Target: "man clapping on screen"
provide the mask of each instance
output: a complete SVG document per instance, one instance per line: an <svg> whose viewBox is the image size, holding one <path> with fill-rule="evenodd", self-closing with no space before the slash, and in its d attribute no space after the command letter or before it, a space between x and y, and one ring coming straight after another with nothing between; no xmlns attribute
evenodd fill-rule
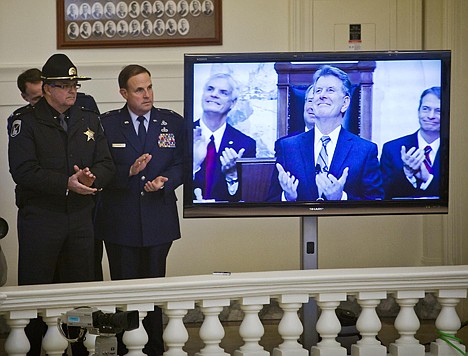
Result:
<svg viewBox="0 0 468 356"><path fill-rule="evenodd" d="M194 123L193 173L195 192L195 200L212 199L220 201L240 201L240 196L238 171L236 165L238 159L242 157L256 157L256 144L255 140L236 129L226 122L228 114L236 104L238 95L236 82L230 74L218 73L209 78L203 89L202 102L203 113L201 118Z"/></svg>

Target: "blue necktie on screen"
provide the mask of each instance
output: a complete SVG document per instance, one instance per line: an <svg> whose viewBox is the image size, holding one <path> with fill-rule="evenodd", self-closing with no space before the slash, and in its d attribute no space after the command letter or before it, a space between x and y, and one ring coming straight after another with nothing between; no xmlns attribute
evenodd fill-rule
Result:
<svg viewBox="0 0 468 356"><path fill-rule="evenodd" d="M141 116L140 115L137 119L139 122L138 132L138 136L143 146L145 144L146 136L146 129L144 125L145 117Z"/></svg>
<svg viewBox="0 0 468 356"><path fill-rule="evenodd" d="M316 170L318 172L323 172L328 173L329 169L328 164L328 155L326 147L327 145L331 140L329 136L322 136L321 139L322 143L322 147L320 151L317 159Z"/></svg>
<svg viewBox="0 0 468 356"><path fill-rule="evenodd" d="M203 196L204 199L211 199L212 190L214 181L214 176L216 164L216 149L214 141L214 136L211 134L210 141L207 146L207 152L205 160L205 190Z"/></svg>

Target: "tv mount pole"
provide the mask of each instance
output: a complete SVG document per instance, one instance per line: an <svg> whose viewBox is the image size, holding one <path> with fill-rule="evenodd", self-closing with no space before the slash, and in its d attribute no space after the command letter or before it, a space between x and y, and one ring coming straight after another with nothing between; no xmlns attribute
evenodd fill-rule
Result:
<svg viewBox="0 0 468 356"><path fill-rule="evenodd" d="M318 217L314 216L301 217L301 269L318 269ZM304 330L303 337L303 345L305 349L309 350L318 343L319 336L316 330L316 325L318 318L318 308L315 300L310 299L309 302L303 305L303 326Z"/></svg>

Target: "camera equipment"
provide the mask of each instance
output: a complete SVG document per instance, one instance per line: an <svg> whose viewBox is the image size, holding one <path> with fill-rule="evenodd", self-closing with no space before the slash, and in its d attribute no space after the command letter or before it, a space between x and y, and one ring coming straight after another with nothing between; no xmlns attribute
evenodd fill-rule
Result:
<svg viewBox="0 0 468 356"><path fill-rule="evenodd" d="M133 330L139 327L139 315L138 311L118 311L114 313L104 313L96 308L88 307L81 307L70 310L61 316L58 320L59 331L71 343L85 339L86 332L97 335L95 346L95 356L104 356L117 355L117 341L115 334L120 332Z"/></svg>

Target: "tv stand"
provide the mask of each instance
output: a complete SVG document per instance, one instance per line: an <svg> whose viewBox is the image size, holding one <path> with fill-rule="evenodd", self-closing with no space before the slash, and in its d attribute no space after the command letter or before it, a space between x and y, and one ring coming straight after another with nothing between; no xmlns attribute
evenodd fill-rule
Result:
<svg viewBox="0 0 468 356"><path fill-rule="evenodd" d="M318 217L314 216L301 217L301 269L318 269ZM308 303L303 305L303 325L304 329L303 338L303 347L308 350L318 343L319 336L316 330L316 325L318 318L318 311L316 302L314 299L310 299Z"/></svg>

